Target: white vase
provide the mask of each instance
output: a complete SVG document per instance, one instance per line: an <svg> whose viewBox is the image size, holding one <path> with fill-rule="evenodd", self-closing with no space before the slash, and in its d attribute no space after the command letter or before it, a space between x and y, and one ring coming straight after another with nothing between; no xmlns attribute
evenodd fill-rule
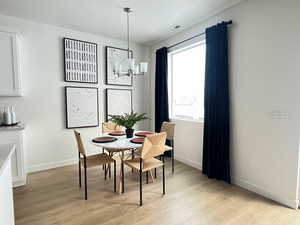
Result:
<svg viewBox="0 0 300 225"><path fill-rule="evenodd" d="M11 124L13 124L17 123L16 115L14 109L12 105L10 109L11 120Z"/></svg>
<svg viewBox="0 0 300 225"><path fill-rule="evenodd" d="M3 116L4 118L4 124L7 125L11 125L12 124L11 120L11 116L9 107L5 107Z"/></svg>

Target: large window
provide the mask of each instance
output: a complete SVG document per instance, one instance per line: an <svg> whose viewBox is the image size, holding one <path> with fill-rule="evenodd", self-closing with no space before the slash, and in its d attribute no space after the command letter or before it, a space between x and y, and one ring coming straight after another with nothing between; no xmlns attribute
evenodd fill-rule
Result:
<svg viewBox="0 0 300 225"><path fill-rule="evenodd" d="M169 81L170 115L171 119L176 119L191 120L202 121L204 117L204 91L205 59L205 55L206 47L204 41L199 43L195 44L169 53Z"/></svg>

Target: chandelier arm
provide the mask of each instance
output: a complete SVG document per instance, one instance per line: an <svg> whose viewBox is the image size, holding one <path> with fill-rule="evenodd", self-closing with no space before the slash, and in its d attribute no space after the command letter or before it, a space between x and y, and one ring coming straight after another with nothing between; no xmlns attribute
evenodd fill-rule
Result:
<svg viewBox="0 0 300 225"><path fill-rule="evenodd" d="M113 71L116 76L120 77L129 76L127 77L134 76L145 75L145 74L147 71L147 63L143 62L144 63L140 63L140 66L135 66L135 61L134 63L133 55L130 55L131 51L130 50L130 15L129 15L132 11L132 9L128 7L126 7L125 9L124 7L124 12L126 12L127 26L127 58L128 56L127 64L129 64L124 67L129 67L125 73L125 71L121 71L121 64L116 70L114 67ZM118 66L120 64L118 63L122 63L123 59L122 61L117 63ZM140 70L140 68L144 68Z"/></svg>

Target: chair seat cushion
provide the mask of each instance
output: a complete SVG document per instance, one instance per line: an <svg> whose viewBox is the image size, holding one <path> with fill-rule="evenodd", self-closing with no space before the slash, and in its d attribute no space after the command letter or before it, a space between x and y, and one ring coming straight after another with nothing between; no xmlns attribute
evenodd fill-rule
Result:
<svg viewBox="0 0 300 225"><path fill-rule="evenodd" d="M100 153L102 154L98 154L87 156L86 157L86 161L88 169L90 167L94 167L100 165L111 163L113 163L115 160L109 156L105 153ZM82 158L80 159L82 167L84 167L84 158Z"/></svg>
<svg viewBox="0 0 300 225"><path fill-rule="evenodd" d="M143 165L142 172L148 171L150 170L158 167L163 166L163 162L155 158L151 158L143 160ZM136 158L132 159L124 161L124 165L125 164L135 169L140 170L140 158Z"/></svg>

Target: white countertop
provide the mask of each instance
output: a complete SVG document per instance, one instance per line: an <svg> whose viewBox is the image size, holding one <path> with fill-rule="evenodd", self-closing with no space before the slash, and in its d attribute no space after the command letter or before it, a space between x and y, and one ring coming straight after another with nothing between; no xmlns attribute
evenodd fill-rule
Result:
<svg viewBox="0 0 300 225"><path fill-rule="evenodd" d="M25 129L25 125L24 123L20 123L20 124L13 126L0 126L0 132L3 131L16 131Z"/></svg>
<svg viewBox="0 0 300 225"><path fill-rule="evenodd" d="M5 166L6 166L7 161L8 161L12 154L15 150L16 146L13 144L10 144L6 145L0 145L0 176L1 176Z"/></svg>

